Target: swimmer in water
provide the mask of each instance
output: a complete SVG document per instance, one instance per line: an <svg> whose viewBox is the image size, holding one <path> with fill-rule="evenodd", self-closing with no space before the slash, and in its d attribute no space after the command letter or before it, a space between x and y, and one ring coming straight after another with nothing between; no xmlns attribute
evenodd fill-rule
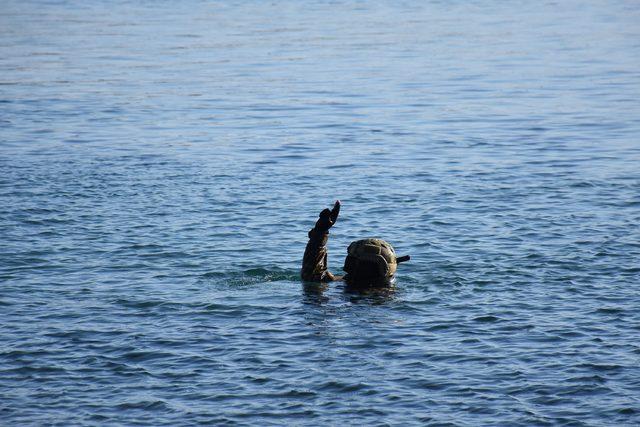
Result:
<svg viewBox="0 0 640 427"><path fill-rule="evenodd" d="M339 199L334 205L333 209L324 209L320 214L315 226L308 232L309 240L306 247L302 264L301 276L304 281L326 282L343 280L349 284L361 286L385 286L393 283L397 265L410 259L408 255L397 257L392 246L383 240L379 239L367 239L355 241L349 245L343 269L347 274L343 276L337 276L328 271L327 260L327 243L329 235L329 230L337 221L341 206Z"/></svg>

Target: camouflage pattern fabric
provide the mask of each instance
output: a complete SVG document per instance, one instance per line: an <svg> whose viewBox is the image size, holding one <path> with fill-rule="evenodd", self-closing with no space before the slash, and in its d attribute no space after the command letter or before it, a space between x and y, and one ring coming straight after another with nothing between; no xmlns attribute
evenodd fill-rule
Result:
<svg viewBox="0 0 640 427"><path fill-rule="evenodd" d="M348 254L345 263L344 269L352 280L365 279L365 280L391 278L396 273L397 267L397 257L394 249L389 243L380 239L370 238L352 242L348 248Z"/></svg>
<svg viewBox="0 0 640 427"><path fill-rule="evenodd" d="M332 210L324 209L320 214L314 228L308 232L309 240L306 246L302 264L301 278L306 281L330 281L337 280L340 278L335 276L328 271L327 258L327 250L326 246L329 234L329 229L336 223L340 210L340 201L337 200Z"/></svg>

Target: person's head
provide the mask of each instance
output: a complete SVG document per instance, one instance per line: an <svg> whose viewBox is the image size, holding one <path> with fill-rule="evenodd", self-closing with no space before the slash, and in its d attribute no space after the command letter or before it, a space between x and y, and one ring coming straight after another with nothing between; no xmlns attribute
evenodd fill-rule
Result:
<svg viewBox="0 0 640 427"><path fill-rule="evenodd" d="M409 260L410 256L397 257L395 251L391 245L385 241L380 239L370 238L352 242L349 246L343 269L347 274L346 279L351 282L363 284L382 285L389 284L393 281L397 268L398 263Z"/></svg>

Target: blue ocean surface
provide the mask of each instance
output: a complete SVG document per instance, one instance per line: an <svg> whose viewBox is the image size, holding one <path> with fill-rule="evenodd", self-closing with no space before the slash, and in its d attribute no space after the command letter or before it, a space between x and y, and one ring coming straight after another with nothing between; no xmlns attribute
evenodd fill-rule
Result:
<svg viewBox="0 0 640 427"><path fill-rule="evenodd" d="M247 1L3 0L0 4L0 424L10 426L134 425L617 426L640 426L640 4L636 1ZM301 283L298 273L308 233L319 212L339 198L344 206L329 240L329 269L339 275L349 242L366 237L381 237L412 260L400 266L395 287L357 293L339 284Z"/></svg>

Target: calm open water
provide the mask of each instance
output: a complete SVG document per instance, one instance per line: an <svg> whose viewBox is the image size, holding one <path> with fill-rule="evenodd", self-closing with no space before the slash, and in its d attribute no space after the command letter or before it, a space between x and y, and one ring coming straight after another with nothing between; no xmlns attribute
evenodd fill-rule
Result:
<svg viewBox="0 0 640 427"><path fill-rule="evenodd" d="M0 7L0 423L7 425L275 425L604 426L640 424L640 8L637 1L496 2L224 1L2 1ZM395 290L353 295L339 285L302 284L297 277L307 234L319 211L340 198L344 208L330 240L330 265L339 274L348 242L361 237L382 237L413 260L401 266Z"/></svg>

